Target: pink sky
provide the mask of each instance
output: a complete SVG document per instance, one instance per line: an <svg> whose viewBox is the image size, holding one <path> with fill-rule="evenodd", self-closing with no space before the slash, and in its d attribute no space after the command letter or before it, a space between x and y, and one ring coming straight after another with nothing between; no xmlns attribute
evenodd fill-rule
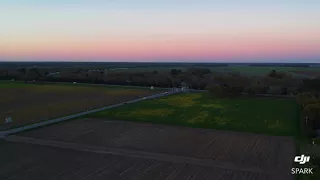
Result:
<svg viewBox="0 0 320 180"><path fill-rule="evenodd" d="M32 6L11 6L0 8L0 19L2 26L0 33L0 59L28 60L33 59L88 60L93 59L145 61L156 59L162 60L205 59L212 60L256 58L269 59L298 57L302 59L309 57L320 57L320 12L311 10L307 11L300 9L271 6L259 6L245 9L230 7L194 9L188 8L175 10L171 9L156 9L152 10L134 9L109 9L105 7L89 7L81 6L66 8L61 6L37 8Z"/></svg>

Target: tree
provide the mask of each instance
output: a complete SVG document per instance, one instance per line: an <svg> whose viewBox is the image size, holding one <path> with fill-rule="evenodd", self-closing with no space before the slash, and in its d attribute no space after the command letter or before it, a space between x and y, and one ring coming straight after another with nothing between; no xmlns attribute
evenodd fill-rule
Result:
<svg viewBox="0 0 320 180"><path fill-rule="evenodd" d="M297 95L297 102L301 105L302 109L301 116L301 127L302 125L304 131L309 137L313 137L315 133L315 130L320 128L320 98L315 93L311 92L305 92Z"/></svg>
<svg viewBox="0 0 320 180"><path fill-rule="evenodd" d="M90 70L87 72L87 76L91 81L93 83L100 81L102 81L104 76L104 72L103 71L95 70Z"/></svg>
<svg viewBox="0 0 320 180"><path fill-rule="evenodd" d="M281 95L283 92L283 88L279 86L270 86L267 92L269 93L267 94L277 95Z"/></svg>
<svg viewBox="0 0 320 180"><path fill-rule="evenodd" d="M214 96L219 97L233 97L241 95L242 91L243 91L242 87L238 87L236 86L232 87L226 84L222 85L216 84L211 84L206 87L206 89L210 91Z"/></svg>
<svg viewBox="0 0 320 180"><path fill-rule="evenodd" d="M314 136L315 130L320 128L320 103L315 103L317 104L311 104L305 105L302 111L302 118L304 118L304 120L302 120L305 128L305 130L308 136Z"/></svg>
<svg viewBox="0 0 320 180"><path fill-rule="evenodd" d="M287 76L291 76L287 73L283 72L277 72L276 70L272 70L272 71L268 73L268 76L276 79L281 79Z"/></svg>
<svg viewBox="0 0 320 180"><path fill-rule="evenodd" d="M274 78L278 77L277 76L277 74L276 70L272 70L272 71L268 73L268 76Z"/></svg>
<svg viewBox="0 0 320 180"><path fill-rule="evenodd" d="M257 83L253 83L249 85L250 86L245 87L245 92L249 94L260 94L264 93L265 87L261 84Z"/></svg>
<svg viewBox="0 0 320 180"><path fill-rule="evenodd" d="M23 75L25 75L27 71L26 68L18 68L17 71Z"/></svg>
<svg viewBox="0 0 320 180"><path fill-rule="evenodd" d="M304 79L303 82L303 86L305 90L316 92L320 92L320 78L316 78L312 79Z"/></svg>
<svg viewBox="0 0 320 180"><path fill-rule="evenodd" d="M37 80L43 76L41 75L38 68L31 68L29 69L28 69L25 75L24 75L22 79L25 81L28 81Z"/></svg>
<svg viewBox="0 0 320 180"><path fill-rule="evenodd" d="M309 104L313 104L320 103L320 99L316 97L314 93L310 92L305 92L301 93L296 96L297 100L297 101L300 105L305 106Z"/></svg>
<svg viewBox="0 0 320 180"><path fill-rule="evenodd" d="M170 73L171 73L172 76L175 76L179 74L180 72L181 74L181 70L179 69L180 70L176 69L171 69Z"/></svg>
<svg viewBox="0 0 320 180"><path fill-rule="evenodd" d="M207 68L197 67L194 67L187 69L187 74L198 76L198 77L203 78L205 74L207 74L211 73L211 70Z"/></svg>
<svg viewBox="0 0 320 180"><path fill-rule="evenodd" d="M190 82L187 84L190 84L192 89L198 89L199 77L195 75L192 75L190 79Z"/></svg>
<svg viewBox="0 0 320 180"><path fill-rule="evenodd" d="M213 96L218 97L224 97L226 93L226 91L224 91L223 87L217 84L213 84L211 85L207 85L206 89L210 91L213 95Z"/></svg>

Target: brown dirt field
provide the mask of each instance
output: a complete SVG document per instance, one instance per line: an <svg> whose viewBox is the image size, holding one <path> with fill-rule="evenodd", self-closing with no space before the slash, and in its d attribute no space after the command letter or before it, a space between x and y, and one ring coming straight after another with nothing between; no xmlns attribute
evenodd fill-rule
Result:
<svg viewBox="0 0 320 180"><path fill-rule="evenodd" d="M192 128L129 122L98 119L79 119L34 130L17 134L19 136L57 142L72 143L97 147L102 149L109 148L121 149L121 151L128 151L127 155L132 151L155 153L172 157L173 161L175 156L189 157L201 160L207 160L222 168L239 170L241 168L245 168L252 172L258 169L276 176L287 176L290 170L295 153L294 140L290 137L286 137L270 136L247 133L232 132ZM283 180L291 177L281 178Z"/></svg>
<svg viewBox="0 0 320 180"><path fill-rule="evenodd" d="M185 163L177 163L146 159L112 155L86 152L73 150L21 143L13 143L0 140L1 151L0 158L0 179L7 180L24 180L28 179L37 180L35 179L44 180L188 180L264 180L288 180L291 178L282 178L277 175L245 171L240 171L221 168L196 165Z"/></svg>
<svg viewBox="0 0 320 180"><path fill-rule="evenodd" d="M140 96L148 96L157 93L157 91L152 91L145 89L127 89L87 86L80 86L48 85L28 85L28 86L0 88L0 130L25 124L28 124L45 120L55 118L104 106L118 103L134 99ZM11 114L14 123L5 124L5 118L9 114Z"/></svg>

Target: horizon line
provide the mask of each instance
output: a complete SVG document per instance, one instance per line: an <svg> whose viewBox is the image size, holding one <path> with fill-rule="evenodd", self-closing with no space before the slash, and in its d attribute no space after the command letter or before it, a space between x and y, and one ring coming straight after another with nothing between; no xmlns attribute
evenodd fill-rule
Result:
<svg viewBox="0 0 320 180"><path fill-rule="evenodd" d="M0 63L31 63L35 62L40 63L160 63L158 64L165 63L187 63L206 64L249 64L273 64L320 64L320 62L244 62L246 61L240 62L236 62L232 61L228 62L223 62L219 61L213 62L202 61L204 62L194 61L184 61L186 62L180 61L164 61L160 62L150 61L4 61L0 60Z"/></svg>

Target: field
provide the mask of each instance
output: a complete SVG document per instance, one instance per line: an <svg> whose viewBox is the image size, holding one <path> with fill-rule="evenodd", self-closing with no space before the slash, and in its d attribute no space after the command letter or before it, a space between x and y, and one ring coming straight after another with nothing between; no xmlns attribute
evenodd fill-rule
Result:
<svg viewBox="0 0 320 180"><path fill-rule="evenodd" d="M89 86L69 84L70 85L46 84L41 85L9 82L2 82L0 85L0 129L32 123L40 121L59 117L99 107L117 103L137 98L141 96L145 96L157 93L157 91L151 91L147 89L142 89L118 88L99 86ZM7 116L11 116L14 123L4 124L5 118Z"/></svg>
<svg viewBox="0 0 320 180"><path fill-rule="evenodd" d="M48 147L19 143L11 143L0 141L2 149L0 165L0 179L21 180L21 179L72 180L104 180L108 179L113 180L135 180L144 179L161 180L165 179L172 180L198 179L205 180L226 180L237 180L241 179L246 180L288 180L291 178L282 178L277 175L245 171L239 171L214 167L202 166L184 163L176 163L161 161L145 159L117 156L77 151L66 149ZM20 152L23 148L23 153Z"/></svg>
<svg viewBox="0 0 320 180"><path fill-rule="evenodd" d="M287 174L292 166L292 159L295 154L293 137L286 137L270 136L248 133L222 131L184 127L161 125L123 121L115 121L104 119L87 119L85 118L52 125L34 130L25 132L6 138L8 141L38 145L47 146L54 148L82 151L81 160L82 163L87 162L84 169L100 165L100 160L93 158L97 156L105 160L105 163L116 162L104 158L101 154L108 155L114 155L112 159L118 158L116 156L120 156L123 160L119 162L119 168L114 172L112 166L101 169L101 173L106 170L105 179L111 178L107 171L111 172L116 177L130 170L133 174L127 178L134 179L135 175L143 175L151 170L145 170L139 162L150 162L149 166L153 167L152 172L164 176L158 179L187 179L193 174L195 179L225 179L236 180L241 179L246 180L250 179L265 180L288 180L292 178ZM31 153L24 148L24 154L19 156L19 151L15 149L17 158L10 150L11 159L0 163L0 165L6 163L10 163L12 167L19 167L18 159L21 161L26 160L25 166L30 168L39 165L36 160L42 158L32 158L31 165L27 165L28 160L25 154ZM61 161L62 166L74 162L73 155L70 155L66 161ZM60 162L60 150L48 157L56 157ZM9 169L4 167L3 176L8 177ZM35 149L41 154L45 154L46 151L42 149ZM83 152L87 152L94 153L87 158L88 154ZM74 171L77 171L78 164L74 166ZM137 170L141 168L140 173L136 173L135 168ZM32 172L23 172L29 174L34 174ZM167 166L171 167L168 169L164 168ZM57 174L64 175L58 171ZM66 173L71 175L77 173ZM148 177L152 179L157 179L154 177ZM84 170L84 175L88 171ZM132 159L127 162L126 159ZM4 153L7 148L3 149ZM80 153L74 152L75 155ZM175 169L178 164L179 168ZM60 170L64 170L61 166ZM94 174L100 174L96 172Z"/></svg>
<svg viewBox="0 0 320 180"><path fill-rule="evenodd" d="M0 143L2 150L0 166L0 179L130 179L167 179L174 180L186 179L275 180L293 180L290 172L295 154L295 139L291 136L298 136L298 107L293 99L273 99L251 98L216 99L209 93L185 93L168 96L153 100L146 100L136 103L125 105L76 119L8 136ZM38 85L15 83L0 84L1 104L0 108L9 111L11 109L20 110L13 118L18 125L25 123L33 123L25 115L36 114L39 120L49 119L53 116L65 115L72 112L83 111L89 108L97 107L155 93L146 89L113 88L101 86L65 85L48 84L44 85ZM43 107L44 112L41 117L38 112ZM188 126L190 127L170 126L164 124ZM54 107L58 107L56 111L52 111ZM269 135L283 135L283 137ZM200 127L208 129L193 128Z"/></svg>
<svg viewBox="0 0 320 180"><path fill-rule="evenodd" d="M258 67L246 66L236 65L232 65L226 68L216 68L217 70L220 69L220 71L224 71L222 70L233 72L239 72L244 74L253 75L265 75L269 73L270 71L275 70L279 72L283 72L292 73L292 75L296 76L307 77L319 76L320 74L319 75L320 68L318 67L307 67L309 68L303 67ZM211 70L213 71L216 69L212 68Z"/></svg>
<svg viewBox="0 0 320 180"><path fill-rule="evenodd" d="M286 153L292 157L294 152L293 139L290 137L283 137L269 136L247 133L220 131L173 126L147 124L143 123L135 123L124 121L116 121L101 119L78 119L80 120L71 121L17 134L20 136L43 139L60 142L59 141L74 143L85 144L100 147L111 147L153 153L161 153L186 157L191 157L203 159L208 159L221 162L231 162L240 166L237 167L258 167L264 169L287 167L291 165L291 159L287 157ZM280 157L277 161L273 158Z"/></svg>
<svg viewBox="0 0 320 180"><path fill-rule="evenodd" d="M297 108L299 108L293 99L267 99L249 98L227 99L217 99L212 97L210 93L190 93L168 96L160 99L143 101L138 103L127 105L90 115L87 117L100 118L109 118L123 120L158 123L163 124L179 125L195 127L218 129L226 130L250 132L260 133L273 135L298 136L298 120L299 116Z"/></svg>
<svg viewBox="0 0 320 180"><path fill-rule="evenodd" d="M273 70L290 73L294 76L307 78L308 77L315 77L320 76L320 67L318 66L306 67L292 67L270 66L259 66L237 65L232 65L219 67L209 66L201 66L199 65L198 67L208 68L213 72L238 72L242 74L250 75L263 76L267 74L271 71ZM188 67L175 65L176 66L151 67L153 66L147 67L128 67L128 69L120 69L115 71L124 72L139 72L152 71L156 70L160 72L164 72L168 73L171 69L180 69L184 71L188 69Z"/></svg>

